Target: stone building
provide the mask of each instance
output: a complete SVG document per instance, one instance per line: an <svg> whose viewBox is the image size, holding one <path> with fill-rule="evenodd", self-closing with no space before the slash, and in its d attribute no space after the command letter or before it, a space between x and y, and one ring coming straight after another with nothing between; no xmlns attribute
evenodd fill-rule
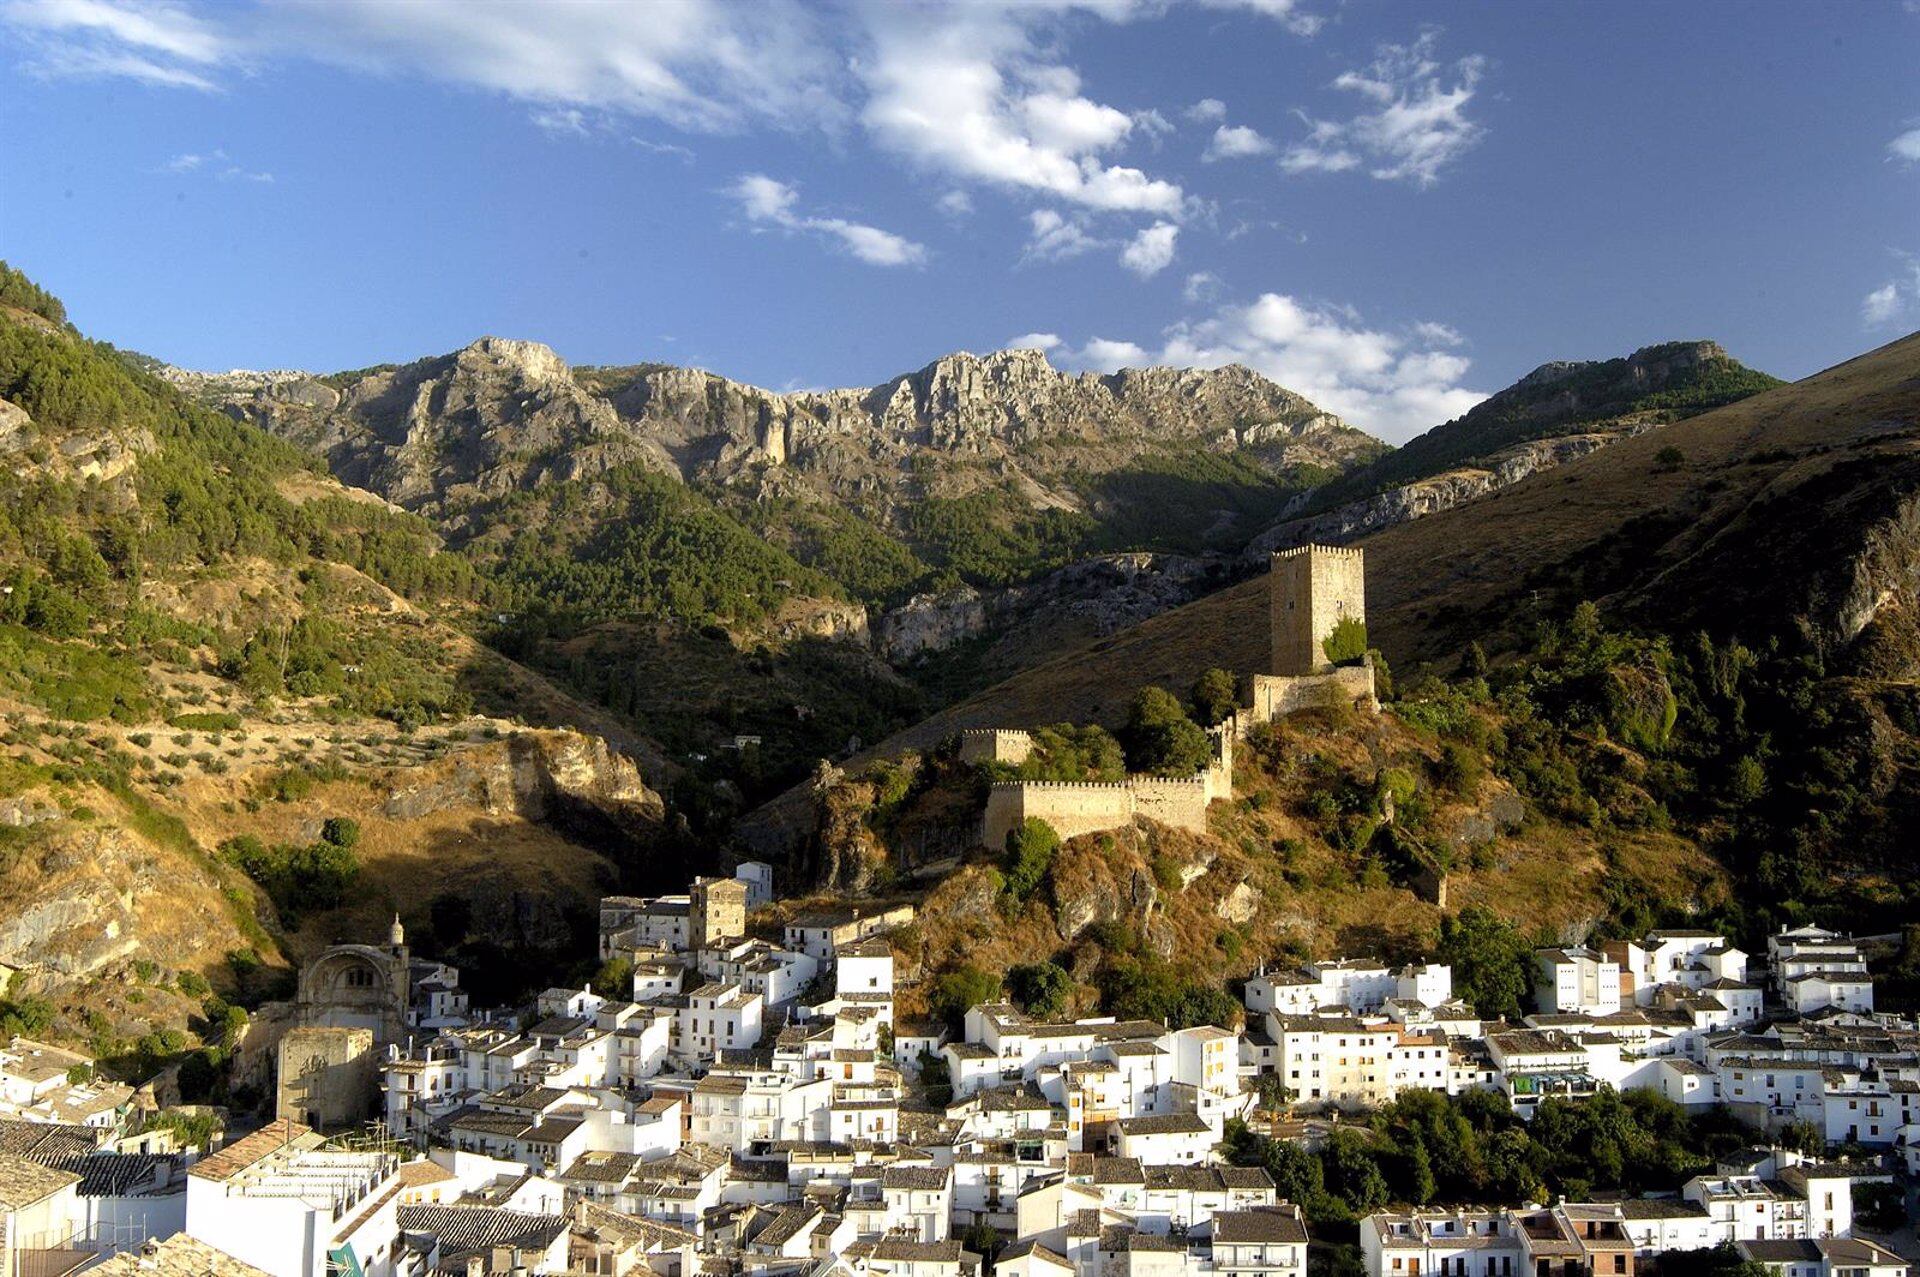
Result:
<svg viewBox="0 0 1920 1277"><path fill-rule="evenodd" d="M1365 624L1364 551L1357 547L1307 545L1272 554L1269 568L1272 675L1292 676L1327 673L1335 668L1323 645L1343 620Z"/></svg>
<svg viewBox="0 0 1920 1277"><path fill-rule="evenodd" d="M288 1029L275 1048L277 1117L329 1128L354 1123L372 1115L376 1097L374 1060L389 1045L403 1044L416 1016L417 995L433 1007L445 1002L444 991L459 984L457 970L437 962L414 960L397 915L390 928L387 946L348 944L331 946L301 968Z"/></svg>
<svg viewBox="0 0 1920 1277"><path fill-rule="evenodd" d="M1337 702L1377 709L1374 674L1370 661L1335 667L1324 645L1343 620L1366 624L1364 553L1360 548L1307 545L1273 554L1269 572L1269 610L1271 630L1271 672L1251 675L1243 684L1242 726L1271 721L1302 710L1328 708Z"/></svg>
<svg viewBox="0 0 1920 1277"><path fill-rule="evenodd" d="M690 947L696 951L725 940L745 936L748 888L745 882L735 878L700 877L693 880L689 894Z"/></svg>
<svg viewBox="0 0 1920 1277"><path fill-rule="evenodd" d="M1269 565L1271 672L1253 674L1242 683L1240 710L1213 732L1213 754L1208 766L1192 777L1168 778L1134 775L1115 783L1004 781L991 786L979 834L983 845L997 850L1026 819L1043 819L1063 838L1125 826L1138 817L1196 832L1205 832L1208 804L1232 794L1233 744L1251 727L1303 710L1344 705L1378 709L1371 662L1336 666L1326 651L1326 641L1344 620L1365 624L1364 552L1357 548L1310 545L1273 554ZM1033 747L1027 732L1004 729L971 729L961 734L959 757L963 762L1023 762Z"/></svg>
<svg viewBox="0 0 1920 1277"><path fill-rule="evenodd" d="M1025 762L1032 752L1033 745L1031 735L1026 731L984 728L964 730L960 733L958 755L959 761L970 764L1003 763L1017 766Z"/></svg>

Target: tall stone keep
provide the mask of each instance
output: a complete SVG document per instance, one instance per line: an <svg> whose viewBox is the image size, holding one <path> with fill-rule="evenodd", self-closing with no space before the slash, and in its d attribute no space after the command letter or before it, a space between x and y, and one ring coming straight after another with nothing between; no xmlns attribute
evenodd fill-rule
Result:
<svg viewBox="0 0 1920 1277"><path fill-rule="evenodd" d="M743 937L746 931L747 883L735 878L699 877L691 883L689 901L689 945L696 950L723 940Z"/></svg>
<svg viewBox="0 0 1920 1277"><path fill-rule="evenodd" d="M1361 548L1308 545L1273 553L1270 564L1270 595L1273 675L1294 676L1324 673L1333 669L1322 644L1341 620L1349 618L1365 623L1364 556Z"/></svg>

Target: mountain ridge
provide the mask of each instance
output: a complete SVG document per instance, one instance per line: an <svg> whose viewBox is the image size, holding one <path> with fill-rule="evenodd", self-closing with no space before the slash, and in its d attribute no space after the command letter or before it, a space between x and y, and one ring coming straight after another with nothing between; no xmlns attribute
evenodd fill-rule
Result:
<svg viewBox="0 0 1920 1277"><path fill-rule="evenodd" d="M1783 383L1738 363L1715 341L1693 340L1656 343L1610 360L1553 360L1542 364L1460 416L1423 433L1401 447L1295 498L1278 523L1249 542L1250 557L1316 539L1343 542L1488 495L1539 471Z"/></svg>

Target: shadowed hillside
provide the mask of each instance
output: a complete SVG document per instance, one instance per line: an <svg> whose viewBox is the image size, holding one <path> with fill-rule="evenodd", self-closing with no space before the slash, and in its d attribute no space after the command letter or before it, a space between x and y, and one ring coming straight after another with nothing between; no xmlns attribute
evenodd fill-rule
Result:
<svg viewBox="0 0 1920 1277"><path fill-rule="evenodd" d="M1749 637L1802 632L1824 647L1842 647L1866 628L1863 600L1892 589L1878 613L1904 598L1903 616L1911 616L1915 543L1906 546L1904 583L1893 566L1901 561L1899 529L1914 527L1913 498L1920 490L1920 334L1795 383L1620 444L1469 505L1366 538L1370 637L1397 668L1453 660L1471 640L1487 644L1536 612L1562 612L1588 597L1667 630L1700 627ZM1258 577L1021 673L879 744L876 753L927 745L964 726L1039 724L1063 719L1117 721L1133 689L1151 682L1184 689L1209 665L1244 671L1262 668L1267 654L1266 582Z"/></svg>

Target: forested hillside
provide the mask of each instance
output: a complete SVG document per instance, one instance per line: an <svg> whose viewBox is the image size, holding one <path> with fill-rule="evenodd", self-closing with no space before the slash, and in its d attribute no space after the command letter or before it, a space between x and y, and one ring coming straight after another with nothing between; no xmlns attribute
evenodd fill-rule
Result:
<svg viewBox="0 0 1920 1277"><path fill-rule="evenodd" d="M509 979L513 952L571 952L570 910L605 885L651 873L638 853L658 838L666 813L655 790L677 775L659 745L451 626L501 590L481 565L445 549L426 521L336 484L312 456L245 423L201 407L130 358L73 330L58 302L14 271L0 266L0 719L0 962L19 971L6 998L39 998L48 1031L94 1040L110 1056L142 1034L177 1031L209 980L230 996L258 997L278 986L290 956L399 911L472 960L484 980ZM90 1007L84 1026L60 1008Z"/></svg>

